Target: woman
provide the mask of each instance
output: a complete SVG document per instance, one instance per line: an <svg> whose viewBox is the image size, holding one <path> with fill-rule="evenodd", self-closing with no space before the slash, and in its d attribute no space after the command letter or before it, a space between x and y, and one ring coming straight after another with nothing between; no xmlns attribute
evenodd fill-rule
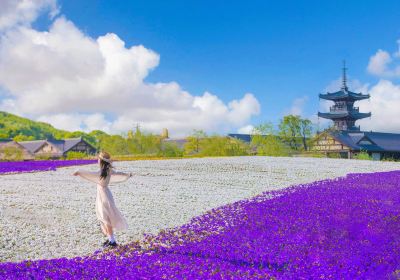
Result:
<svg viewBox="0 0 400 280"><path fill-rule="evenodd" d="M114 234L114 230L123 230L127 229L127 222L115 205L114 199L108 186L110 184L123 182L130 178L133 175L131 173L127 174L120 172L114 172L110 155L106 152L101 152L98 156L98 162L101 170L97 172L91 172L78 170L73 173L74 176L81 176L81 177L97 184L96 210L96 214L101 226L101 230L108 239L103 244L104 247L116 247L117 245Z"/></svg>

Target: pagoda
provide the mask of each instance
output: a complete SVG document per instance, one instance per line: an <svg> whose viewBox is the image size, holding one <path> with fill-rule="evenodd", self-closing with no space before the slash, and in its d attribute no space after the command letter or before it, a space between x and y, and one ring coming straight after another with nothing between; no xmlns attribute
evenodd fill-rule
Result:
<svg viewBox="0 0 400 280"><path fill-rule="evenodd" d="M359 107L354 107L354 103L358 101L371 98L369 94L365 94L352 92L348 90L347 83L345 62L344 61L343 70L342 86L340 90L336 92L323 94L319 94L319 98L322 99L333 101L334 105L330 107L329 112L324 113L318 112L318 117L329 119L334 121L334 128L338 130L351 131L360 131L360 126L355 125L356 120L366 118L371 116L371 113L359 113Z"/></svg>

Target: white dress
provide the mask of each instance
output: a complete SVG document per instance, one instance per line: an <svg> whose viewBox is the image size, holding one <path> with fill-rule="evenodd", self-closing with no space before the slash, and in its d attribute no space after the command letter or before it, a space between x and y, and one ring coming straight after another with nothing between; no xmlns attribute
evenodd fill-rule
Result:
<svg viewBox="0 0 400 280"><path fill-rule="evenodd" d="M131 175L124 173L120 172L116 172L111 169L110 174L106 178L102 179L100 177L100 171L96 172L90 172L81 170L77 170L77 174L83 178L88 180L97 184L96 211L96 215L99 221L104 225L110 226L115 230L122 230L127 229L128 225L125 219L120 212L116 207L112 194L108 186L110 184L123 182L129 179Z"/></svg>

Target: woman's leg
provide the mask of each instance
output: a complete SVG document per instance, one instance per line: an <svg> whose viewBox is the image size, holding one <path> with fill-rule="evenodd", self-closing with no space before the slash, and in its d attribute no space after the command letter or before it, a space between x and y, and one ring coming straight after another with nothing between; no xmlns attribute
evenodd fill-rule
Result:
<svg viewBox="0 0 400 280"><path fill-rule="evenodd" d="M106 226L103 222L100 222L100 225L102 233L107 237L108 237L108 234Z"/></svg>
<svg viewBox="0 0 400 280"><path fill-rule="evenodd" d="M109 235L109 237L113 235L113 230L111 226L107 225L105 225L106 229L106 233L108 237Z"/></svg>
<svg viewBox="0 0 400 280"><path fill-rule="evenodd" d="M108 236L110 244L110 245L115 246L116 244L115 235L114 237L112 226L106 225Z"/></svg>

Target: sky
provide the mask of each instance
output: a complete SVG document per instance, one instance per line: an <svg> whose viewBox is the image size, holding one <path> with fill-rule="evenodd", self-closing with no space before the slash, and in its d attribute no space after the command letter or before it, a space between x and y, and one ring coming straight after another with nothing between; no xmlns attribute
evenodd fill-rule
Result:
<svg viewBox="0 0 400 280"><path fill-rule="evenodd" d="M295 114L312 120L320 130L330 122L316 117L317 112L327 110L332 104L318 100L318 94L340 89L342 61L346 60L350 90L371 94L371 100L359 102L360 111L372 111L372 117L358 122L363 130L400 132L400 1L394 1L156 1L0 0L0 110L51 123L55 127L70 130L86 130L100 129L112 133L123 133L139 124L146 131L159 133L165 126L173 137L188 135L195 129L221 134L251 131L254 126L266 122L277 124L284 115Z"/></svg>

